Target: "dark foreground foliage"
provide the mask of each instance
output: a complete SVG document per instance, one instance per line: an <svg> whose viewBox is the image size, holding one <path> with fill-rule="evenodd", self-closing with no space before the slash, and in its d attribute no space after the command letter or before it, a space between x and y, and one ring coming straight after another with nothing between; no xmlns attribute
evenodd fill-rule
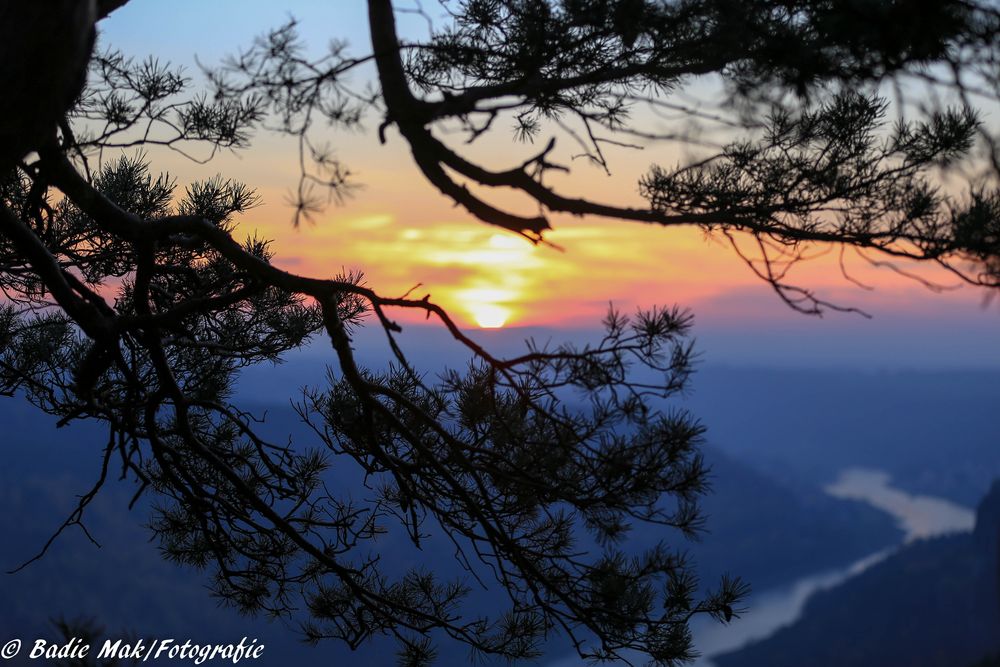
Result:
<svg viewBox="0 0 1000 667"><path fill-rule="evenodd" d="M690 315L677 307L606 318L603 339L587 346L531 347L517 358L497 358L471 340L429 298L387 298L352 274L325 281L274 267L267 241L239 237L237 217L257 202L251 188L220 178L180 188L130 149L249 149L253 133L268 128L298 137L302 160L295 218L313 212L323 187L342 197L353 186L349 169L323 148L320 135L378 116L381 141L398 131L428 183L481 220L541 241L554 212L671 226L696 225L724 239L790 305L811 314L838 307L787 281L788 271L814 243L855 251L872 264L903 258L940 264L971 284L995 288L1000 278L996 145L981 108L997 100L997 10L990 4L817 1L472 0L440 3L447 18L416 43L399 37L390 0L368 0L370 54L354 56L338 41L322 59L309 59L291 24L274 30L210 74L211 91L194 93L186 76L164 64L86 48L93 24L125 1L83 3L10 3L1 25L7 34L0 82L10 91L1 148L0 283L6 297L0 316L0 392L21 395L62 420L96 419L108 428L100 477L63 526L81 526L86 506L107 480L119 475L156 501L152 528L168 558L207 570L219 597L242 610L297 618L311 639L337 638L353 646L386 634L398 639L402 664L427 665L440 638L463 642L476 654L514 659L536 657L551 633L568 634L582 656L672 664L692 656L688 620L701 612L729 621L745 587L728 577L704 600L674 538L698 529L697 496L706 489L696 419L662 402L684 389L691 369ZM703 155L674 167L654 166L639 184L647 206L635 208L560 193L547 177L566 170L553 137L511 169L482 165L440 138L449 126L470 143L500 127L501 119L528 143L552 131L569 139L589 162L607 170L606 148L657 139L701 147ZM332 367L329 387L308 390L299 401L300 416L315 428L315 445L268 441L258 434L256 418L230 400L239 369L273 360L319 336L329 339ZM470 367L432 380L416 372L396 342L392 308L414 309L438 320L473 357ZM427 539L448 539L467 576L443 581L429 562L405 572L387 572L378 558L379 536L401 530L416 549ZM359 367L351 344L365 320L387 339L396 364L384 373ZM464 604L471 589L482 584L504 590L507 608L483 617ZM726 94L723 106L709 110L687 103L686 85L711 80ZM537 215L508 210L489 202L491 188L517 191L538 203ZM664 542L637 556L626 548L630 530L662 526ZM629 114L638 107L677 114L676 131L646 128ZM356 89L349 74L374 63L379 90ZM941 91L940 104L914 104L908 96L916 85ZM33 77L61 87L46 97L27 94L22 84ZM360 490L330 487L331 471L352 470ZM965 177L959 189L941 187L943 167ZM79 71L89 66L90 78L81 93Z"/></svg>

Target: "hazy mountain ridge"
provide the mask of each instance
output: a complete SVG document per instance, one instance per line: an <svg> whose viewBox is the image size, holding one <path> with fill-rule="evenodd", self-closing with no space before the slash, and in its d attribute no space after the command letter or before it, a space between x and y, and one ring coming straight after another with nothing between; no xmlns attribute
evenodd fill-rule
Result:
<svg viewBox="0 0 1000 667"><path fill-rule="evenodd" d="M702 499L701 506L707 518L706 534L689 549L705 583L710 583L726 572L737 574L751 585L755 591L761 591L827 568L839 567L899 542L902 533L892 518L864 503L834 499L817 490L787 487L713 446L704 448L706 460L712 469L712 490Z"/></svg>
<svg viewBox="0 0 1000 667"><path fill-rule="evenodd" d="M161 560L142 525L147 517L145 509L124 510L134 485L111 481L94 506L87 524L104 548L97 549L75 528L59 540L46 558L17 575L1 575L0 588L9 601L0 615L0 628L26 635L53 636L46 620L54 616L83 614L96 617L109 633L129 629L142 636L165 632L206 639L237 640L244 634L257 635L270 645L265 664L287 664L293 655L307 658L304 665L321 658L377 665L390 664L394 647L383 643L354 654L329 644L311 650L300 645L297 636L281 625L243 619L231 611L220 609L205 588L205 574L182 570ZM829 564L809 561L827 555L831 564L839 564L895 541L897 534L889 519L867 507L786 488L711 446L705 454L713 470L713 492L703 499L709 530L700 543L686 543L676 534L664 535L670 544L691 549L705 585L712 585L724 570L742 575L759 590ZM79 493L86 491L96 478L106 434L94 424L79 424L56 430L54 420L18 399L0 400L0 421L9 432L4 441L5 466L0 471L0 532L8 537L0 549L5 570L33 554L65 517ZM272 435L293 432L298 444L313 442L313 437L287 404L268 407L263 430ZM440 664L464 664L465 654L452 654L443 646ZM434 552L435 561L451 565L450 552ZM648 532L636 536L636 548L656 535ZM404 552L387 543L382 545L391 558ZM866 528L853 536L847 528L860 524ZM566 653L554 644L553 655Z"/></svg>
<svg viewBox="0 0 1000 667"><path fill-rule="evenodd" d="M686 407L708 427L708 440L733 457L800 491L821 488L847 467L862 467L886 471L898 487L913 493L943 497L973 507L1000 473L1000 447L996 447L996 434L1000 432L1000 369L920 369L918 364L936 361L914 357L914 368L881 369L875 365L808 368L800 350L788 350L788 363L797 360L801 367L751 367L698 363L685 395L671 401L669 405ZM287 405L289 398L297 399L302 385L325 386L325 366L333 361L321 340L275 367L263 365L248 370L241 381L240 395L250 403ZM469 355L445 333L431 328L409 326L401 340L413 363L433 380L444 367L464 369ZM538 344L568 341L597 343L601 336L594 331L511 330L476 331L472 336L500 356L524 353L523 336L532 335ZM388 357L383 342L360 336L356 345L360 364L373 368L383 368Z"/></svg>
<svg viewBox="0 0 1000 667"><path fill-rule="evenodd" d="M708 427L708 438L731 455L793 488L820 488L833 480L844 469L857 466L889 472L895 486L912 493L943 497L971 507L976 505L1000 474L1000 411L1000 372L993 370L889 371L770 369L706 367L694 375L692 393L683 401Z"/></svg>

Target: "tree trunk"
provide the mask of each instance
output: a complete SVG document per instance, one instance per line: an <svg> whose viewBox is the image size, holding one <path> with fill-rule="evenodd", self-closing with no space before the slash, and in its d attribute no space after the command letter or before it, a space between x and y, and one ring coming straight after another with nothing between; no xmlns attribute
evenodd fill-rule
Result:
<svg viewBox="0 0 1000 667"><path fill-rule="evenodd" d="M87 66L91 53L97 9L96 0L4 0L0 6L0 169L6 170L18 160L51 137L59 121L81 92L86 79Z"/></svg>

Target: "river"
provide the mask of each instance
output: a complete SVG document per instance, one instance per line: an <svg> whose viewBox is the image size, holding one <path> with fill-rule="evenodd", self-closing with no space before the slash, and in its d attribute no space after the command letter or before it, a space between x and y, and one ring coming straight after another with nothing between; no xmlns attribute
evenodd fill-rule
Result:
<svg viewBox="0 0 1000 667"><path fill-rule="evenodd" d="M749 610L727 626L706 617L697 618L692 624L695 646L701 655L692 667L714 667L713 657L740 649L749 643L766 638L781 628L794 623L802 614L807 602L815 593L838 585L891 555L899 547L892 547L867 556L843 567L814 573L781 587L754 594L745 603ZM972 510L941 498L911 494L891 486L891 477L882 471L858 468L843 470L838 478L823 490L831 496L865 502L895 517L904 535L903 544L919 539L973 530L975 514ZM548 667L580 667L583 663L574 655L549 663Z"/></svg>
<svg viewBox="0 0 1000 667"><path fill-rule="evenodd" d="M795 622L801 615L809 598L817 592L833 587L854 576L889 556L896 548L890 548L865 557L844 567L816 573L799 579L788 585L751 596L747 603L749 611L726 627L710 619L700 619L692 625L696 648L703 654L694 667L713 667L712 657L736 650L751 642L766 638L779 629ZM828 494L838 498L863 501L895 517L904 533L904 544L919 539L972 530L975 518L973 510L944 499L907 493L890 485L890 475L876 470L855 468L843 471L835 482L824 488Z"/></svg>

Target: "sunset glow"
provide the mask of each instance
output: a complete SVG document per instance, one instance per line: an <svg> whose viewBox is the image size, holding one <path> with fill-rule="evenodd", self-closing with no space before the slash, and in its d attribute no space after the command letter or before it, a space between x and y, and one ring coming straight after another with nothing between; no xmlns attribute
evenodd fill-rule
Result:
<svg viewBox="0 0 1000 667"><path fill-rule="evenodd" d="M344 271L362 270L369 286L388 296L430 297L463 326L483 328L518 326L594 326L600 321L611 302L625 311L656 305L679 305L692 308L701 319L754 322L804 317L793 313L728 249L695 229L666 230L648 226L600 221L565 221L546 237L557 247L538 245L474 221L432 222L410 221L400 212L351 215L350 207L330 209L330 218L294 230L288 223L287 212L278 205L251 212L241 228L274 240L275 262L284 268L315 277L330 277ZM980 297L974 289L936 295L914 281L868 265L857 256L845 259L852 279L878 286L873 292L862 289L842 277L835 253L805 261L791 275L834 302L860 307L875 313L901 310L914 313L932 306L936 300L965 301L975 313ZM392 314L401 321L423 322L424 317L402 309ZM943 284L954 283L946 275L938 275Z"/></svg>
<svg viewBox="0 0 1000 667"><path fill-rule="evenodd" d="M463 326L486 328L531 326L594 327L612 302L626 312L655 305L679 305L692 308L699 318L730 324L800 319L724 244L693 227L673 229L589 217L551 216L553 230L545 236L551 245L533 245L523 238L478 221L434 189L415 166L404 140L391 130L382 144L372 132L330 134L329 140L357 176L358 189L342 205L332 201L311 223L293 228L287 198L297 181L299 167L295 142L263 131L254 139L253 154L224 153L201 165L170 151L149 150L149 159L183 184L221 174L246 183L258 190L264 204L240 217L240 232L274 240L275 264L305 276L332 277L344 271L364 271L366 284L385 296L430 297ZM851 279L877 287L869 292L843 277L836 252L803 263L791 273L794 282L833 302L879 312L933 313L943 302L962 303L971 316L980 317L981 293L972 289L938 295L888 269L877 270L849 253L845 260ZM570 174L554 174L569 196L599 195L601 200L629 206L643 206L635 185L651 164L671 164L683 158L671 146L654 144L638 148L607 147L612 174L572 159L573 145L567 142L560 158L573 169ZM480 150L485 163L500 170L520 163L537 148L513 142L500 130L468 150ZM205 56L210 59L235 51L261 29L283 18L261 2L253 19L229 46L217 45ZM107 39L145 55L145 50L171 47L131 42L129 7L107 22ZM523 214L533 214L532 202L513 200L508 192L498 188L483 193L486 200L502 203ZM325 34L325 21L305 21L306 37ZM946 273L920 270L922 276L948 284L955 282ZM424 322L424 318L412 312L393 312L401 322ZM303 19L315 12L337 14L335 7L300 8ZM168 23L176 18L166 10L156 20ZM363 31L364 16L351 17ZM191 26L178 25L171 29L183 32Z"/></svg>

